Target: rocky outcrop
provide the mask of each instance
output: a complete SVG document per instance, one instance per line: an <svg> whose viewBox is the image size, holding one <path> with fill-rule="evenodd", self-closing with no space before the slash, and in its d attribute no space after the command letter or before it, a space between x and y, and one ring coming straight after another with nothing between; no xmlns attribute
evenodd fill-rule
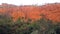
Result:
<svg viewBox="0 0 60 34"><path fill-rule="evenodd" d="M2 3L4 4L0 5L0 14L4 14L9 15L14 19L12 20L16 20L20 17L21 18L28 19L37 20L41 18L42 18L41 14L45 15L46 18L54 21L58 21L59 23L60 19L60 3L47 4L46 5L38 6L25 5L23 6L18 6L10 4L6 4Z"/></svg>

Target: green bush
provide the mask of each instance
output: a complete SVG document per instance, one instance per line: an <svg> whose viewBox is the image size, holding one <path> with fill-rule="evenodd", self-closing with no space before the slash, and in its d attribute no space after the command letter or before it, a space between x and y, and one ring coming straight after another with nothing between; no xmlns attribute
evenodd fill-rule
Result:
<svg viewBox="0 0 60 34"><path fill-rule="evenodd" d="M60 27L60 21L57 25L53 24L52 25L53 21L45 18L44 17L39 20L35 21L31 23L31 20L29 18L27 22L24 22L24 20L21 20L19 17L18 20L15 22L14 23L11 17L9 17L0 15L0 34L55 34L59 33ZM57 31L58 31L58 32L57 33Z"/></svg>
<svg viewBox="0 0 60 34"><path fill-rule="evenodd" d="M33 24L28 23L30 22L25 23L24 21L22 22L23 21L19 18L16 22L13 22L11 18L6 18L6 16L2 16L1 14L1 16L0 20L1 18L0 23L0 34L30 34L34 29Z"/></svg>

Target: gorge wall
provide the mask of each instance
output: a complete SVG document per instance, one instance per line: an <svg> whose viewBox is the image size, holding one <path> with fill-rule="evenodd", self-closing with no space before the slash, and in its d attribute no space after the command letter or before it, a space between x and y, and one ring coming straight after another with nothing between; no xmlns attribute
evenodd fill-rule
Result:
<svg viewBox="0 0 60 34"><path fill-rule="evenodd" d="M12 20L18 20L16 19L21 18L28 19L37 20L41 18L42 18L41 14L45 15L46 18L51 20L60 22L60 3L47 4L46 5L38 6L29 5L19 6L14 5L10 4L5 4L4 2L1 6L0 4L0 14L7 14L5 15L10 16L14 19Z"/></svg>

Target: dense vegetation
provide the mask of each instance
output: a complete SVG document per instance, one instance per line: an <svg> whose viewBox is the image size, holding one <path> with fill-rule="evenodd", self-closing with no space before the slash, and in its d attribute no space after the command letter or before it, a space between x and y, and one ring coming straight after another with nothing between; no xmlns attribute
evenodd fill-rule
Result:
<svg viewBox="0 0 60 34"><path fill-rule="evenodd" d="M27 22L24 22L24 20L21 20L19 17L18 20L15 22L13 22L13 21L10 16L9 18L4 15L0 15L0 34L59 34L60 32L60 24L59 23L57 24L53 24L53 21L45 18L46 17L43 17L39 20L35 21L31 23L32 20L30 19L29 18Z"/></svg>

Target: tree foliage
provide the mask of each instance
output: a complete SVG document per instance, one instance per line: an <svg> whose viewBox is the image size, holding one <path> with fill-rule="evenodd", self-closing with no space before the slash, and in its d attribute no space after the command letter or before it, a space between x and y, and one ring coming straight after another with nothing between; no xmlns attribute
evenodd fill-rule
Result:
<svg viewBox="0 0 60 34"><path fill-rule="evenodd" d="M19 18L18 19L16 22L13 22L11 18L7 18L7 16L2 15L4 16L0 15L0 34L55 34L59 33L60 27L60 21L59 23L55 25L56 24L52 24L53 22L54 21L44 18L44 17L39 20L35 21L31 23L30 24L31 20L26 21L28 22L23 22L25 21Z"/></svg>

